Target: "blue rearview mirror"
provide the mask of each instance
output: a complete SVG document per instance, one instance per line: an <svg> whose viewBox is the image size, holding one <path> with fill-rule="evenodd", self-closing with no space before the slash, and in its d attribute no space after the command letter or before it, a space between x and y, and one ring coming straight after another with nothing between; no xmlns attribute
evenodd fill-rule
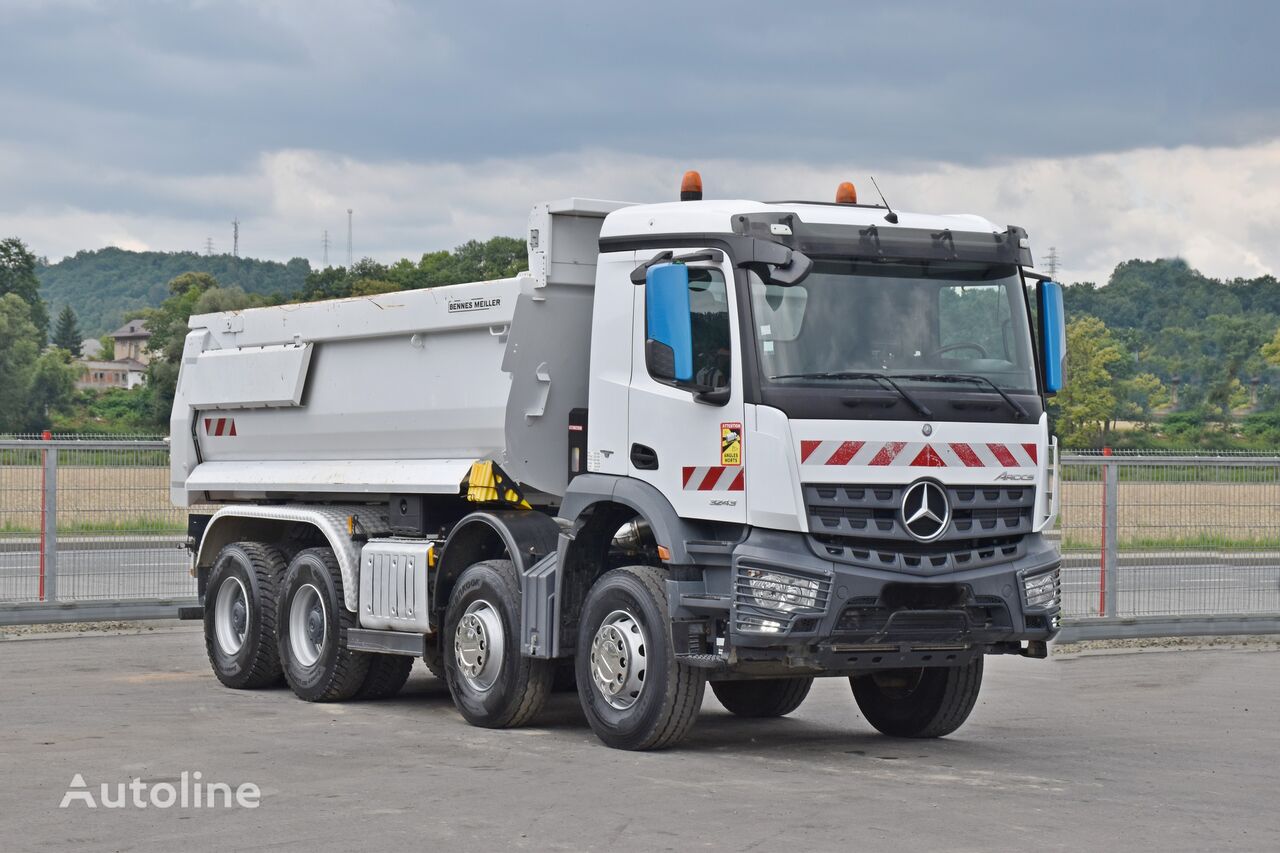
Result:
<svg viewBox="0 0 1280 853"><path fill-rule="evenodd" d="M1041 281L1037 287L1039 307L1040 333L1043 351L1045 393L1054 394L1063 389L1065 376L1066 342L1063 290L1059 283L1051 281Z"/></svg>
<svg viewBox="0 0 1280 853"><path fill-rule="evenodd" d="M651 373L656 377L689 383L693 378L692 330L689 291L689 269L683 264L660 264L648 268L646 275L646 355Z"/></svg>

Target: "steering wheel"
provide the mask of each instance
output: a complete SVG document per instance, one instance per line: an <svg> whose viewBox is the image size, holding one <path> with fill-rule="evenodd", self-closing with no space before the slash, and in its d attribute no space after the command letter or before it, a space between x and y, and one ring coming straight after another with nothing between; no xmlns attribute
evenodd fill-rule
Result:
<svg viewBox="0 0 1280 853"><path fill-rule="evenodd" d="M936 357L955 350L970 349L979 353L979 357L984 359L989 357L987 352L984 347L975 342L959 342L938 348L930 353L930 357Z"/></svg>

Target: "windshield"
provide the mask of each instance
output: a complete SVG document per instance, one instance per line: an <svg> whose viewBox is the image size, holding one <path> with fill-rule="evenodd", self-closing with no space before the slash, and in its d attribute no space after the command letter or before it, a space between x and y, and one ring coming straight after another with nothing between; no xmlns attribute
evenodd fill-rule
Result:
<svg viewBox="0 0 1280 853"><path fill-rule="evenodd" d="M752 275L751 291L759 352L764 380L779 385L877 385L866 372L889 376L907 388L967 382L992 394L991 383L1005 391L1037 393L1036 373L1021 279L1014 265L913 260L819 259L801 284L790 286L769 285Z"/></svg>

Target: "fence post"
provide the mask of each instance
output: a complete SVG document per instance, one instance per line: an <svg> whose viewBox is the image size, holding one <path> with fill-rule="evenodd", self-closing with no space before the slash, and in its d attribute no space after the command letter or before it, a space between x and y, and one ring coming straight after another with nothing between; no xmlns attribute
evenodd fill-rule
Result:
<svg viewBox="0 0 1280 853"><path fill-rule="evenodd" d="M57 560L58 554L57 539L57 476L58 450L55 445L43 451L41 541L41 601L57 601ZM45 432L44 437L49 441L49 433Z"/></svg>
<svg viewBox="0 0 1280 853"><path fill-rule="evenodd" d="M1101 575L1103 605L1100 609L1100 615L1114 617L1118 615L1119 584L1118 525L1118 463L1111 458L1103 462L1104 482L1104 540L1103 569Z"/></svg>

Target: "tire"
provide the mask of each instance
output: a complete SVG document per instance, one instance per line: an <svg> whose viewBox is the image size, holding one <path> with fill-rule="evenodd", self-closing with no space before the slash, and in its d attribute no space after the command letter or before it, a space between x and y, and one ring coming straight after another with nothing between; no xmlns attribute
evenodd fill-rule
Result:
<svg viewBox="0 0 1280 853"><path fill-rule="evenodd" d="M884 735L905 738L938 738L952 733L964 723L975 705L982 681L984 658L980 655L968 664L958 667L894 670L849 678L858 707L869 723Z"/></svg>
<svg viewBox="0 0 1280 853"><path fill-rule="evenodd" d="M368 674L354 698L366 700L377 700L391 698L397 695L403 687L410 675L415 658L402 655L388 654L371 654Z"/></svg>
<svg viewBox="0 0 1280 853"><path fill-rule="evenodd" d="M785 716L797 709L808 695L814 679L810 677L790 677L740 681L721 681L712 683L711 687L716 697L725 708L737 716L756 718L765 718Z"/></svg>
<svg viewBox="0 0 1280 853"><path fill-rule="evenodd" d="M552 693L561 693L576 692L577 687L575 662L572 660L557 663L552 682Z"/></svg>
<svg viewBox="0 0 1280 853"><path fill-rule="evenodd" d="M434 677L442 681L446 681L442 647L442 638L438 635L428 639L428 646L427 651L423 658L424 663Z"/></svg>
<svg viewBox="0 0 1280 853"><path fill-rule="evenodd" d="M525 725L542 709L550 692L553 669L551 661L527 658L521 655L519 636L521 605L519 577L510 560L487 560L472 565L459 578L451 593L441 640L446 681L455 705L464 718L472 725L488 728L507 728Z"/></svg>
<svg viewBox="0 0 1280 853"><path fill-rule="evenodd" d="M354 697L366 681L373 655L347 648L347 630L356 627L356 615L345 608L341 575L336 558L328 547L302 549L290 562L279 598L277 621L278 648L286 681L300 699L316 702L340 701Z"/></svg>
<svg viewBox="0 0 1280 853"><path fill-rule="evenodd" d="M702 702L706 681L704 672L676 661L671 646L664 570L639 566L610 570L592 586L584 603L577 642L576 675L579 697L590 726L601 741L610 747L627 750L650 750L673 746L686 736L695 721Z"/></svg>
<svg viewBox="0 0 1280 853"><path fill-rule="evenodd" d="M255 542L241 542L226 545L216 557L206 587L204 629L207 655L215 675L223 685L236 689L253 689L277 684L281 677L281 666L276 645L277 587L286 567L283 558L274 547Z"/></svg>

